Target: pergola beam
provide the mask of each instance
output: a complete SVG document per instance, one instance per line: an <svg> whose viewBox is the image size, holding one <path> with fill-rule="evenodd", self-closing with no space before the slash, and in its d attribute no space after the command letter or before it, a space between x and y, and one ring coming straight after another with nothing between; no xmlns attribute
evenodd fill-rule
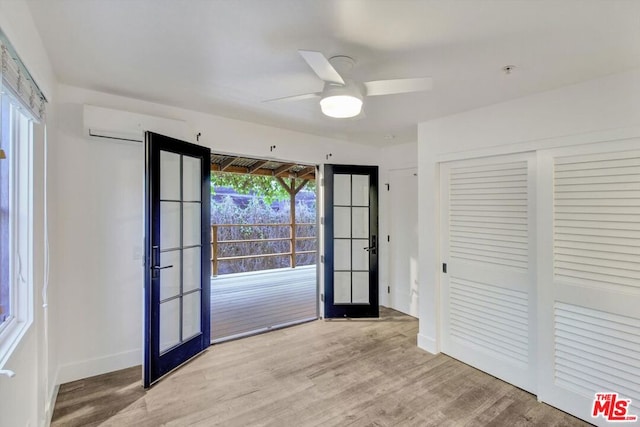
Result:
<svg viewBox="0 0 640 427"><path fill-rule="evenodd" d="M287 162L281 162L274 160L248 158L223 155L218 155L214 163L211 163L210 168L212 172L219 172L243 174L278 177L293 177L297 179L302 179L315 180L316 170L315 166L303 165ZM254 162L247 166L233 163L237 161L241 164L245 164L251 162ZM268 165L274 165L278 167L273 167L264 168ZM298 170L291 171L295 168Z"/></svg>
<svg viewBox="0 0 640 427"><path fill-rule="evenodd" d="M255 174L253 173L257 171L270 161L267 160L260 160L255 162L252 166L248 167L247 173L250 174Z"/></svg>
<svg viewBox="0 0 640 427"><path fill-rule="evenodd" d="M293 190L293 194L294 196L304 188L304 186L310 181L308 180L303 180L301 184ZM293 179L292 178L291 183L292 189L295 184L295 180Z"/></svg>
<svg viewBox="0 0 640 427"><path fill-rule="evenodd" d="M230 157L226 159L222 162L223 163L217 165L218 169L217 171L222 172L227 170L232 164L236 159L235 157ZM245 169L246 172L246 168L242 168Z"/></svg>
<svg viewBox="0 0 640 427"><path fill-rule="evenodd" d="M283 164L283 165L273 171L273 176L277 177L281 177L283 175L288 171L295 165L291 164Z"/></svg>
<svg viewBox="0 0 640 427"><path fill-rule="evenodd" d="M308 178L312 176L315 177L315 166L311 166L296 172L296 177L300 179L304 179Z"/></svg>
<svg viewBox="0 0 640 427"><path fill-rule="evenodd" d="M228 166L224 172L227 173L248 174L248 168L243 166ZM273 171L270 169L263 169L261 168L250 174L252 175L256 175L273 177ZM211 164L211 172L221 172L218 164Z"/></svg>
<svg viewBox="0 0 640 427"><path fill-rule="evenodd" d="M287 184L285 180L281 177L280 176L276 176L276 179L281 186L291 195L289 196L293 196L296 194L294 193L293 192L293 181L294 183L293 178L291 185Z"/></svg>

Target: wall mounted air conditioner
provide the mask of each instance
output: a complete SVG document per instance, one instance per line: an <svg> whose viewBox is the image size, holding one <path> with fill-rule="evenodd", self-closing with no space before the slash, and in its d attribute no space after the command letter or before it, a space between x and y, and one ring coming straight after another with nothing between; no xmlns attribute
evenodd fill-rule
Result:
<svg viewBox="0 0 640 427"><path fill-rule="evenodd" d="M158 117L89 105L84 105L83 112L84 132L85 136L91 139L107 141L134 142L144 142L144 131L151 131L182 140L190 140L186 122L179 120Z"/></svg>

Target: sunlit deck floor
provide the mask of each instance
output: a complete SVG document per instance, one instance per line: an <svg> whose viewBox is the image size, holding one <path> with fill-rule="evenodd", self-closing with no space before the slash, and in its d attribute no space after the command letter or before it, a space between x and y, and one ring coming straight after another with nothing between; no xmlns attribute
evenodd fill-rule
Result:
<svg viewBox="0 0 640 427"><path fill-rule="evenodd" d="M211 333L213 343L265 331L271 329L317 318L318 297L315 265L271 270L248 273L231 274L214 277L211 281Z"/></svg>

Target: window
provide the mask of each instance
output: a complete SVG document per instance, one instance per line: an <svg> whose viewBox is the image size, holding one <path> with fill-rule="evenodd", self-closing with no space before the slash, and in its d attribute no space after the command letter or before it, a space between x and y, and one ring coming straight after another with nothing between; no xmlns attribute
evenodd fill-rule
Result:
<svg viewBox="0 0 640 427"><path fill-rule="evenodd" d="M9 283L10 271L9 267L10 239L9 233L10 231L10 208L9 179L10 173L9 160L12 153L8 144L9 140L0 139L0 149L2 149L0 157L0 266L3 266L0 270L0 329L11 319L11 295ZM5 133L4 129L0 131L0 136ZM4 114L0 114L0 119L3 115ZM4 122L2 124L4 128Z"/></svg>
<svg viewBox="0 0 640 427"><path fill-rule="evenodd" d="M38 86L3 32L0 29L0 150L0 235L0 370L2 368L20 339L27 330L33 318L33 303L34 285L32 277L33 262L32 258L33 236L33 123L42 123L44 119L46 100Z"/></svg>
<svg viewBox="0 0 640 427"><path fill-rule="evenodd" d="M5 92L0 95L1 106L0 113L1 130L0 135L0 201L0 366L2 366L19 340L30 324L32 317L32 242L32 181L31 177L32 123L17 100Z"/></svg>

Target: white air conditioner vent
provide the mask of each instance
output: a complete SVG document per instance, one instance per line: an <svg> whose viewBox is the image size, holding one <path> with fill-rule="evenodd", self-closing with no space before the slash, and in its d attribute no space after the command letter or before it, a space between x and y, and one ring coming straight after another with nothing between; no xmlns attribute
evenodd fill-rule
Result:
<svg viewBox="0 0 640 427"><path fill-rule="evenodd" d="M188 135L186 122L179 120L170 119L89 105L84 105L83 113L84 129L85 136L92 139L131 142L143 142L145 131L151 131L179 139L188 140Z"/></svg>

